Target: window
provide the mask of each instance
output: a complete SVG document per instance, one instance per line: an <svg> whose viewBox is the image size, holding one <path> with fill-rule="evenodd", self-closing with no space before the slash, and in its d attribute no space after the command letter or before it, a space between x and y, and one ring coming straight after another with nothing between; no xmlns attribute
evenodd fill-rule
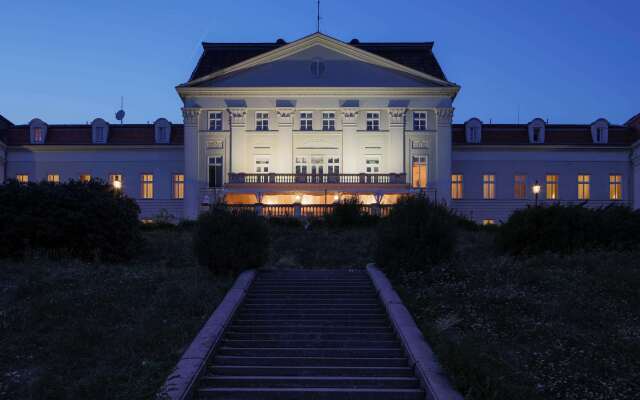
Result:
<svg viewBox="0 0 640 400"><path fill-rule="evenodd" d="M495 199L495 175L491 174L484 174L483 177L483 198L486 199Z"/></svg>
<svg viewBox="0 0 640 400"><path fill-rule="evenodd" d="M118 189L118 190L122 189L122 185L123 179L121 174L111 174L108 176L108 180L110 184L114 189Z"/></svg>
<svg viewBox="0 0 640 400"><path fill-rule="evenodd" d="M255 172L258 173L268 173L269 171L269 158L267 157L256 157L255 162Z"/></svg>
<svg viewBox="0 0 640 400"><path fill-rule="evenodd" d="M463 175L461 174L452 174L451 179L451 193L452 199L457 200L459 200L463 198Z"/></svg>
<svg viewBox="0 0 640 400"><path fill-rule="evenodd" d="M47 177L47 182L52 183L59 183L60 181L60 176L57 174L48 174Z"/></svg>
<svg viewBox="0 0 640 400"><path fill-rule="evenodd" d="M16 179L19 183L24 184L28 183L29 179L29 176L26 174L18 174L16 177Z"/></svg>
<svg viewBox="0 0 640 400"><path fill-rule="evenodd" d="M217 111L215 112L210 112L209 115L209 130L214 131L221 131L222 129L222 112Z"/></svg>
<svg viewBox="0 0 640 400"><path fill-rule="evenodd" d="M483 225L495 225L495 223L496 223L494 219L483 219L482 224Z"/></svg>
<svg viewBox="0 0 640 400"><path fill-rule="evenodd" d="M427 116L426 112L414 112L413 115L413 129L417 131L422 131L426 130Z"/></svg>
<svg viewBox="0 0 640 400"><path fill-rule="evenodd" d="M43 143L44 141L44 137L43 128L41 127L36 127L34 128L33 129L33 139L34 143Z"/></svg>
<svg viewBox="0 0 640 400"><path fill-rule="evenodd" d="M168 143L169 141L167 130L168 132L167 127L161 126L157 128L158 130L158 137L157 142L160 143Z"/></svg>
<svg viewBox="0 0 640 400"><path fill-rule="evenodd" d="M219 188L223 186L223 156L215 156L213 157L209 157L209 188Z"/></svg>
<svg viewBox="0 0 640 400"><path fill-rule="evenodd" d="M379 173L380 171L380 159L376 157L374 158L369 157L371 158L366 158L365 163L365 169L366 173Z"/></svg>
<svg viewBox="0 0 640 400"><path fill-rule="evenodd" d="M514 198L517 199L526 199L527 195L526 176L527 175L515 175L514 178Z"/></svg>
<svg viewBox="0 0 640 400"><path fill-rule="evenodd" d="M154 195L153 190L153 175L151 174L142 174L141 177L141 195L142 199L153 199Z"/></svg>
<svg viewBox="0 0 640 400"><path fill-rule="evenodd" d="M475 126L471 126L470 128L469 126L469 142L472 143L478 143L480 142L479 133L479 127Z"/></svg>
<svg viewBox="0 0 640 400"><path fill-rule="evenodd" d="M546 175L546 199L551 200L557 200L558 198L558 175Z"/></svg>
<svg viewBox="0 0 640 400"><path fill-rule="evenodd" d="M589 200L590 198L590 175L584 175L580 174L582 175L578 175L578 199L581 200Z"/></svg>
<svg viewBox="0 0 640 400"><path fill-rule="evenodd" d="M296 157L295 162L295 168L296 174L307 174L307 161L306 157Z"/></svg>
<svg viewBox="0 0 640 400"><path fill-rule="evenodd" d="M427 169L426 156L412 156L412 188L427 188Z"/></svg>
<svg viewBox="0 0 640 400"><path fill-rule="evenodd" d="M380 116L379 112L367 112L366 115L366 130L369 131L379 131L380 129Z"/></svg>
<svg viewBox="0 0 640 400"><path fill-rule="evenodd" d="M596 130L596 143L603 143L604 141L604 128L602 127L597 127Z"/></svg>
<svg viewBox="0 0 640 400"><path fill-rule="evenodd" d="M333 112L323 112L322 117L322 127L323 131L333 131L336 129L335 122L335 113Z"/></svg>
<svg viewBox="0 0 640 400"><path fill-rule="evenodd" d="M312 113L308 112L303 112L301 113L300 114L300 130L305 131L309 131L313 130L312 117Z"/></svg>
<svg viewBox="0 0 640 400"><path fill-rule="evenodd" d="M173 176L172 189L173 195L173 199L184 199L184 175L182 174L174 174Z"/></svg>
<svg viewBox="0 0 640 400"><path fill-rule="evenodd" d="M609 196L610 200L622 200L622 176L620 175L614 174L609 176Z"/></svg>
<svg viewBox="0 0 640 400"><path fill-rule="evenodd" d="M96 127L95 130L95 142L98 143L103 143L105 142L104 131L104 127Z"/></svg>
<svg viewBox="0 0 640 400"><path fill-rule="evenodd" d="M324 157L322 156L311 156L310 160L311 162L311 173L315 175L316 174L324 174Z"/></svg>
<svg viewBox="0 0 640 400"><path fill-rule="evenodd" d="M268 113L264 112L257 112L256 115L256 130L259 131L268 131L269 129L269 118Z"/></svg>
<svg viewBox="0 0 640 400"><path fill-rule="evenodd" d="M539 127L533 127L533 143L542 143L542 139L541 135L542 129Z"/></svg>
<svg viewBox="0 0 640 400"><path fill-rule="evenodd" d="M328 173L331 174L339 174L340 172L340 161L339 157L328 157L327 165L328 167Z"/></svg>
<svg viewBox="0 0 640 400"><path fill-rule="evenodd" d="M81 174L79 179L80 179L81 182L86 183L90 182L91 180L91 175L87 174Z"/></svg>

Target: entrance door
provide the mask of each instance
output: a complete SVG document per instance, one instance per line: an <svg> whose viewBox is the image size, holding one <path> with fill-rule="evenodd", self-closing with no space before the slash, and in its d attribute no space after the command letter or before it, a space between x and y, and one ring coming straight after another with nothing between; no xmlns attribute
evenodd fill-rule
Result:
<svg viewBox="0 0 640 400"><path fill-rule="evenodd" d="M423 189L427 187L427 169L426 156L412 156L412 166L411 170L412 174L412 188L418 188Z"/></svg>

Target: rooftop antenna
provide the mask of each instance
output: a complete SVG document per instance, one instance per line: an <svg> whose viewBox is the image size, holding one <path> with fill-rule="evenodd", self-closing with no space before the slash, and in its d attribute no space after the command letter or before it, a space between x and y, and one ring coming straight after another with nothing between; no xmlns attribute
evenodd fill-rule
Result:
<svg viewBox="0 0 640 400"><path fill-rule="evenodd" d="M317 30L318 34L320 31L320 18L321 20L320 13L320 0L317 0Z"/></svg>
<svg viewBox="0 0 640 400"><path fill-rule="evenodd" d="M117 120L119 120L121 124L123 124L123 120L125 116L125 112L123 108L123 96L121 96L121 105L120 110L116 112L115 116Z"/></svg>

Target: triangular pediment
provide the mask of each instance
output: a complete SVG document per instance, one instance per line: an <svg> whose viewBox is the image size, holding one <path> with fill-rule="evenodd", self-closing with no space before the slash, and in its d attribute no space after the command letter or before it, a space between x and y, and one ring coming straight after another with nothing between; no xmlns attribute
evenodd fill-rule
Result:
<svg viewBox="0 0 640 400"><path fill-rule="evenodd" d="M453 83L445 81L358 48L354 47L322 34L317 33L307 37L224 69L186 83L182 87L307 87L457 87Z"/></svg>

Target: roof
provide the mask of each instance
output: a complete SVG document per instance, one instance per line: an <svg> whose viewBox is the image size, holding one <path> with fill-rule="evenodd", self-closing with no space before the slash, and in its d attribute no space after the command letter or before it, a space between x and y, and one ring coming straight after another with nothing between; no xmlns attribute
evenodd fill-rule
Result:
<svg viewBox="0 0 640 400"><path fill-rule="evenodd" d="M288 44L280 39L274 43L216 43L202 42L203 52L195 68L190 77L189 81L204 77L215 72L268 52ZM361 49L445 81L446 77L432 51L433 42L416 42L362 43L352 40L348 45Z"/></svg>
<svg viewBox="0 0 640 400"><path fill-rule="evenodd" d="M153 124L114 124L109 126L108 145L155 145L155 130ZM80 125L47 125L47 134L45 143L38 146L55 145L92 145L92 136L91 125L84 124ZM20 125L11 127L0 132L0 139L10 146L30 145L29 125ZM176 145L183 145L184 132L182 124L171 124L171 140L169 144Z"/></svg>
<svg viewBox="0 0 640 400"><path fill-rule="evenodd" d="M4 127L8 127L13 126L13 123L6 118L4 116L0 115L0 129Z"/></svg>
<svg viewBox="0 0 640 400"><path fill-rule="evenodd" d="M474 146L489 145L531 145L535 146L562 145L593 145L598 147L607 146L629 146L640 138L640 132L626 126L614 125L609 125L608 144L594 144L591 134L591 124L545 124L545 141L541 144L533 144L529 142L528 129L528 124L482 124L481 143L477 144L467 143L465 136L465 124L453 124L452 129L453 144Z"/></svg>

